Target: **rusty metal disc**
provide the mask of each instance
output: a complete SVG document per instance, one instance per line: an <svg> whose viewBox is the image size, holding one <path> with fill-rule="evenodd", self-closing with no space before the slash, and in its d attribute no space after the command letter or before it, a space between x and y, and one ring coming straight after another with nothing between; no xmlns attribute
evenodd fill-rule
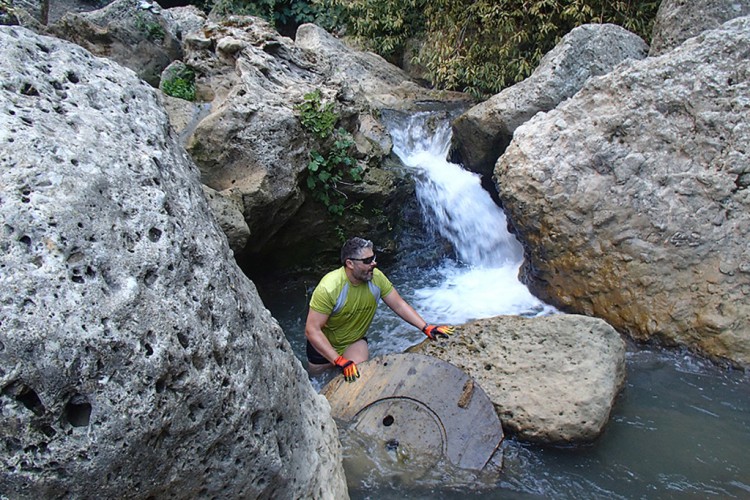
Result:
<svg viewBox="0 0 750 500"><path fill-rule="evenodd" d="M504 439L501 424L491 402L482 389L464 372L451 364L433 357L411 353L382 355L357 365L361 377L350 384L341 377L337 377L322 389L322 393L330 403L333 417L341 422L346 422L360 432L381 439L383 446L407 446L412 452L419 453L423 460L437 461L444 456L454 465L466 469L483 469Z"/></svg>

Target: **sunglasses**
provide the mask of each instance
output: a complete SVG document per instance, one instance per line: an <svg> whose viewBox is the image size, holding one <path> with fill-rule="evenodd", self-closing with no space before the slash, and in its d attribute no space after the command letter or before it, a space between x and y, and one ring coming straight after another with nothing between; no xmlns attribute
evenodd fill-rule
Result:
<svg viewBox="0 0 750 500"><path fill-rule="evenodd" d="M362 262L363 264L368 265L372 263L372 262L376 260L376 256L374 253L372 256L365 258L349 258L349 260L358 261Z"/></svg>

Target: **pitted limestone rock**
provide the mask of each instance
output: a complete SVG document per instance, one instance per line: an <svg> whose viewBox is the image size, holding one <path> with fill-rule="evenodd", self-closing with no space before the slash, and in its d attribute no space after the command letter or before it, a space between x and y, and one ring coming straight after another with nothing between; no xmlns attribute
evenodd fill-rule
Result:
<svg viewBox="0 0 750 500"><path fill-rule="evenodd" d="M573 315L553 315L535 318L503 316L473 321L460 326L449 340L423 342L410 350L440 358L460 368L474 379L492 401L505 429L522 440L550 444L593 441L604 430L617 396L625 382L625 344L621 337L610 325L599 319Z"/></svg>
<svg viewBox="0 0 750 500"><path fill-rule="evenodd" d="M657 56L663 54L673 49L686 40L707 30L715 29L725 22L735 18L750 15L750 0L663 0L660 4L654 24L649 56Z"/></svg>
<svg viewBox="0 0 750 500"><path fill-rule="evenodd" d="M71 497L76 498L302 497L335 498L347 496L336 429L325 400L314 392L280 328L263 305L254 286L236 267L225 239L210 212L196 168L172 134L156 91L130 71L65 41L36 35L23 28L0 27L0 51L8 57L0 69L0 276L0 464L0 493L11 498Z"/></svg>
<svg viewBox="0 0 750 500"><path fill-rule="evenodd" d="M679 345L746 367L750 366L750 203L750 173L748 111L750 104L750 16L724 23L720 29L704 32L662 56L626 63L607 75L591 80L584 89L549 113L540 114L516 130L512 143L495 167L496 180L507 215L526 249L525 278L538 296L564 310L603 318L614 327L640 340L652 339Z"/></svg>
<svg viewBox="0 0 750 500"><path fill-rule="evenodd" d="M182 49L173 29L173 23L162 15L162 10L157 3L144 0L116 0L103 8L92 12L68 13L48 28L49 33L82 46L97 56L109 58L136 72L140 77L156 88L159 84L161 72L173 61L182 58Z"/></svg>

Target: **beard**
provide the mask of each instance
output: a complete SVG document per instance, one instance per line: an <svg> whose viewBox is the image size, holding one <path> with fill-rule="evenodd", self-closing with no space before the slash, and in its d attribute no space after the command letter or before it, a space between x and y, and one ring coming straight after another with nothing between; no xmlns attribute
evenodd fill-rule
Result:
<svg viewBox="0 0 750 500"><path fill-rule="evenodd" d="M354 273L354 277L358 280L367 282L372 280L373 276L374 269L370 269L366 271L358 271Z"/></svg>

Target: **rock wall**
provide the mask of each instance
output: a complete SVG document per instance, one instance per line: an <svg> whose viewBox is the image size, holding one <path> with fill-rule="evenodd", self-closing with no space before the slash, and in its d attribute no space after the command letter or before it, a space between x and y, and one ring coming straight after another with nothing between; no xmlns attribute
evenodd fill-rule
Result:
<svg viewBox="0 0 750 500"><path fill-rule="evenodd" d="M608 75L591 80L579 93L548 113L538 115L516 130L513 141L495 167L496 182L507 214L526 250L525 279L539 297L568 311L601 317L618 329L640 340L657 339L669 344L680 344L745 367L750 366L750 254L747 243L750 231L750 162L748 157L750 94L750 17L733 20L716 30L705 32L663 56L623 64Z"/></svg>
<svg viewBox="0 0 750 500"><path fill-rule="evenodd" d="M383 159L391 152L390 138L379 118L380 111L387 107L416 108L425 103L444 102L460 107L470 101L465 94L435 92L420 88L402 71L374 54L354 51L317 26L309 24L300 27L295 41L280 35L266 22L258 18L237 16L221 22L206 22L202 28L184 37L185 63L196 70L200 98L211 102L211 112L199 122L187 142L187 149L201 169L203 182L222 196L242 201L242 211L250 233L245 248L247 267L253 267L253 261L263 261L263 265L284 268L305 263L336 260L341 237L336 228L345 228L346 236L368 234L386 246L395 247L393 229L408 219L402 215L410 197L414 205L413 185L399 168L383 168ZM348 197L344 217L332 218L321 203L313 203L305 182L311 151L321 151L326 145L303 129L296 106L303 103L306 94L320 90L323 101L333 105L339 120L336 125L351 133L355 144L349 154L364 171L362 183L340 182L336 187Z"/></svg>
<svg viewBox="0 0 750 500"><path fill-rule="evenodd" d="M347 496L336 429L326 401L314 392L280 328L263 305L252 282L246 279L233 261L227 242L209 210L197 169L172 134L156 91L130 71L66 42L36 35L23 28L0 27L0 51L7 57L0 71L0 342L0 492L9 498L343 498Z"/></svg>
<svg viewBox="0 0 750 500"><path fill-rule="evenodd" d="M97 56L107 57L134 71L143 79L153 86L158 87L162 71L174 60L182 57L181 46L176 33L171 30L169 20L162 16L162 10L156 2L137 0L116 0L103 8L92 12L68 13L48 28L49 34L71 41L82 46Z"/></svg>

